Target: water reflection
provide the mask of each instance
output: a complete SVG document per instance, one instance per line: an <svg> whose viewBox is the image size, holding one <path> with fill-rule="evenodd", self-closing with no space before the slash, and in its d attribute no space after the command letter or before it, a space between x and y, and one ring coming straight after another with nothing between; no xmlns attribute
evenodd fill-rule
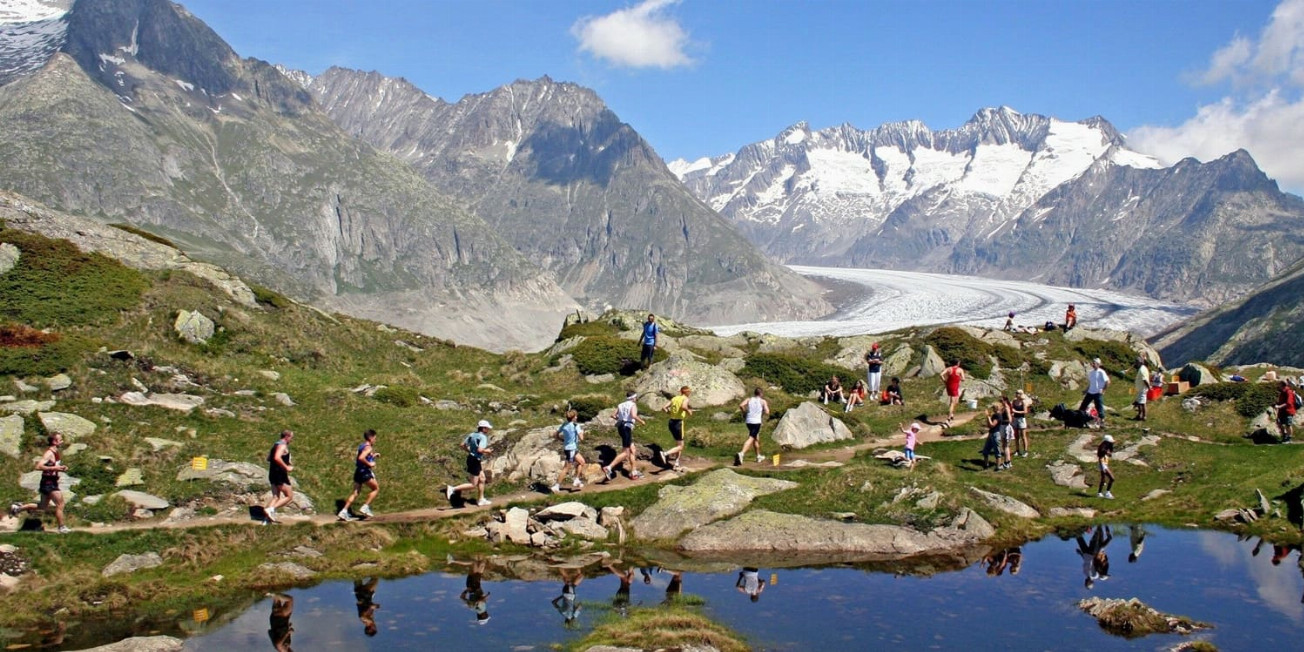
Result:
<svg viewBox="0 0 1304 652"><path fill-rule="evenodd" d="M761 594L764 590L767 583L764 579L760 578L760 572L758 568L746 567L739 573L735 588L740 592L749 596L751 602L758 602Z"/></svg>
<svg viewBox="0 0 1304 652"><path fill-rule="evenodd" d="M459 597L467 607L474 611L476 615L476 622L481 625L486 624L490 618L487 608L489 593L484 590L482 585L484 573L488 566L488 561L484 559L478 559L470 561L459 561L449 557L449 564L469 567L466 579L465 589L461 593Z"/></svg>
<svg viewBox="0 0 1304 652"><path fill-rule="evenodd" d="M294 598L288 595L276 594L272 596L272 602L268 633L274 649L278 652L292 652L291 639L294 629L291 623L294 605Z"/></svg>
<svg viewBox="0 0 1304 652"><path fill-rule="evenodd" d="M1290 572L1283 568L1293 552L1299 552L1299 546L1274 545L1260 538L1251 548L1247 544L1250 537L1233 538L1229 535L1201 531L1197 536L1199 547L1213 559L1223 570L1244 572L1254 590L1255 595L1265 606L1297 623L1304 623L1304 611L1300 605L1304 603L1304 578L1304 560L1297 556L1295 560L1299 573ZM1264 564L1259 553L1269 546L1274 551Z"/></svg>
<svg viewBox="0 0 1304 652"><path fill-rule="evenodd" d="M354 593L357 606L358 619L363 623L365 636L374 637L378 631L374 615L380 605L374 602L374 597L379 581L379 577L373 577L366 581L354 580Z"/></svg>
<svg viewBox="0 0 1304 652"><path fill-rule="evenodd" d="M563 581L562 594L553 599L551 604L564 617L564 625L568 630L579 626L578 618L581 608L577 598L577 588L583 580L583 570L579 568L572 569L568 568L560 568L560 573Z"/></svg>
<svg viewBox="0 0 1304 652"><path fill-rule="evenodd" d="M1085 577L1084 586L1088 589L1093 588L1095 581L1109 579L1110 564L1105 549L1113 539L1111 527L1106 525L1094 528L1094 533L1088 528L1091 537L1090 544L1084 539L1082 534L1075 536L1078 545L1077 554L1082 558L1082 571Z"/></svg>

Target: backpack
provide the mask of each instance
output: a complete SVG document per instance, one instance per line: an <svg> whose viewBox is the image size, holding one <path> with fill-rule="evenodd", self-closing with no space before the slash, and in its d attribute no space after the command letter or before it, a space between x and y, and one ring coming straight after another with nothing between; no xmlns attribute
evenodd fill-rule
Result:
<svg viewBox="0 0 1304 652"><path fill-rule="evenodd" d="M1291 393L1292 397L1293 405L1296 410L1304 409L1304 397L1302 397L1300 393L1292 391Z"/></svg>

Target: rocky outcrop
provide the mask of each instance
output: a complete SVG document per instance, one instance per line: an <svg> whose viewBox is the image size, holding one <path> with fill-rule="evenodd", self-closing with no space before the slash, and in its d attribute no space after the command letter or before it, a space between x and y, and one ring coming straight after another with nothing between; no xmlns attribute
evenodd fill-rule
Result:
<svg viewBox="0 0 1304 652"><path fill-rule="evenodd" d="M73 414L53 412L39 412L38 417L47 433L61 433L66 441L70 442L92 435L97 428L96 424L82 417Z"/></svg>
<svg viewBox="0 0 1304 652"><path fill-rule="evenodd" d="M661 488L658 493L659 500L632 520L631 525L636 535L643 539L670 539L683 532L742 511L757 497L797 487L797 483L781 480L743 476L725 468L707 473L694 484L687 487L669 485Z"/></svg>
<svg viewBox="0 0 1304 652"><path fill-rule="evenodd" d="M989 506L1000 511L1023 518L1031 519L1040 518L1041 514L1037 510L1022 502L1008 496L982 490L975 487L970 487L971 492L979 497Z"/></svg>
<svg viewBox="0 0 1304 652"><path fill-rule="evenodd" d="M556 478L563 464L555 426L529 430L505 451L491 458L487 467L493 472L494 477L503 477L516 483L525 479L548 483ZM495 445L505 445L506 441Z"/></svg>
<svg viewBox="0 0 1304 652"><path fill-rule="evenodd" d="M0 243L0 275L6 273L15 267L20 256L20 250L14 245L7 243Z"/></svg>
<svg viewBox="0 0 1304 652"><path fill-rule="evenodd" d="M1058 486L1079 489L1084 489L1088 488L1082 468L1078 465L1066 462L1061 459L1046 465L1052 480Z"/></svg>
<svg viewBox="0 0 1304 652"><path fill-rule="evenodd" d="M1128 599L1113 599L1094 597L1078 601L1077 607L1097 619L1101 628L1113 634L1132 638L1158 633L1190 634L1194 631L1211 628L1210 624L1192 620L1185 617L1161 613L1146 605L1136 598Z"/></svg>
<svg viewBox="0 0 1304 652"><path fill-rule="evenodd" d="M662 407L686 385L692 388L693 392L690 398L690 406L696 408L731 404L741 399L746 390L742 382L733 374L718 367L696 360L689 354L675 354L663 361L653 365L637 379L634 390L640 394L640 400L651 409L658 410Z"/></svg>
<svg viewBox="0 0 1304 652"><path fill-rule="evenodd" d="M15 458L19 457L21 441L24 433L24 420L22 416L16 414L0 417L0 453Z"/></svg>
<svg viewBox="0 0 1304 652"><path fill-rule="evenodd" d="M787 410L772 434L773 440L780 445L800 449L816 444L851 439L855 437L842 421L828 414L818 403L805 402L795 407Z"/></svg>
<svg viewBox="0 0 1304 652"><path fill-rule="evenodd" d="M111 644L86 649L82 652L181 652L185 648L183 639L167 636L149 636L147 637L133 637Z"/></svg>
<svg viewBox="0 0 1304 652"><path fill-rule="evenodd" d="M163 558L157 552L149 552L137 555L129 554L122 554L102 570L101 575L107 577L125 573L132 573L144 569L154 568L163 565Z"/></svg>
<svg viewBox="0 0 1304 652"><path fill-rule="evenodd" d="M796 515L754 510L731 519L696 528L679 541L678 549L690 553L716 553L749 551L787 553L841 553L869 558L895 559L950 551L980 543L995 534L995 529L979 515L965 508L949 525L926 533L897 525L868 525L822 520Z"/></svg>
<svg viewBox="0 0 1304 652"><path fill-rule="evenodd" d="M214 335L216 326L212 320L197 311L179 310L174 325L174 330L183 341L193 344L204 344Z"/></svg>

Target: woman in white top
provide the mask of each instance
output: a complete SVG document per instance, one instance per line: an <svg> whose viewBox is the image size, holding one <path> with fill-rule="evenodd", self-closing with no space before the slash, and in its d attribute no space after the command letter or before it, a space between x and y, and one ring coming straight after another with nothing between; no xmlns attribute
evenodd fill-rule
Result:
<svg viewBox="0 0 1304 652"><path fill-rule="evenodd" d="M744 443L741 451L735 455L734 466L741 466L744 458L750 449L754 447L758 464L764 460L759 439L760 430L765 416L769 415L770 409L767 401L762 397L763 391L759 387L754 390L754 395L741 403L740 408L746 415L745 422L748 429L748 438Z"/></svg>

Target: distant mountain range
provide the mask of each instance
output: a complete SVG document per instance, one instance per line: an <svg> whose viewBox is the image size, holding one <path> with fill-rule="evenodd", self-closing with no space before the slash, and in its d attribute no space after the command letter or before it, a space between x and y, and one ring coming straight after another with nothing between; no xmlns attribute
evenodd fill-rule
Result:
<svg viewBox="0 0 1304 652"><path fill-rule="evenodd" d="M935 131L916 121L887 124L865 132L849 125L816 131L801 123L732 154L692 162L672 161L670 167L699 198L731 220L767 253L787 263L900 269L969 274L1081 287L1104 287L1210 306L1245 294L1303 258L1304 200L1280 191L1243 150L1204 164L1189 158L1169 168L1126 147L1123 137L1102 117L1071 123L1003 108L982 110L957 130Z"/></svg>

